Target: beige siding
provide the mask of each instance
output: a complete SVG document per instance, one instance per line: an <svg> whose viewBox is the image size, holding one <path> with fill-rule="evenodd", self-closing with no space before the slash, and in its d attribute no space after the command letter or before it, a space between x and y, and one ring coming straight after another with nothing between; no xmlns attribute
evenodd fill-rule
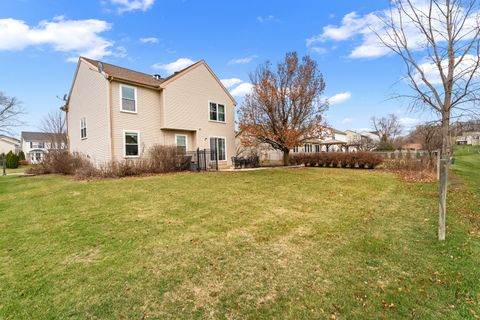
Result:
<svg viewBox="0 0 480 320"><path fill-rule="evenodd" d="M188 72L182 75L177 79L168 84L164 90L165 111L164 120L164 127L169 128L182 129L196 131L196 145L202 148L209 148L209 137L224 137L226 140L226 155L228 164L230 164L230 159L235 153L235 129L234 116L235 110L231 99L204 65L200 64L199 66ZM209 102L221 103L225 105L226 121L225 123L214 122L209 120Z"/></svg>
<svg viewBox="0 0 480 320"><path fill-rule="evenodd" d="M9 139L4 139L0 138L0 154L6 154L10 151L14 152L18 151L19 147L19 143L15 143Z"/></svg>
<svg viewBox="0 0 480 320"><path fill-rule="evenodd" d="M108 104L108 82L105 77L89 64L81 60L79 67L75 83L70 96L69 109L67 114L69 147L71 152L79 152L88 156L94 163L98 164L106 162L111 160L110 153L109 117ZM87 126L87 138L82 140L80 134L80 119L86 116Z"/></svg>
<svg viewBox="0 0 480 320"><path fill-rule="evenodd" d="M161 130L161 117L162 101L161 92L151 89L137 86L127 85L136 88L137 96L137 113L129 113L120 111L120 104L121 98L120 93L120 82L112 81L112 94L113 142L114 158L121 161L124 157L124 131L132 130L140 132L140 149L143 154L154 144L165 144L165 140L164 135Z"/></svg>

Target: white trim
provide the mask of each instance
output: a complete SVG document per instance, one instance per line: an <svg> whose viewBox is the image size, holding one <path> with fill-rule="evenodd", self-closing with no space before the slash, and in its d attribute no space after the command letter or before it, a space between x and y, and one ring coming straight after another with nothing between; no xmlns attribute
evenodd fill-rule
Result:
<svg viewBox="0 0 480 320"><path fill-rule="evenodd" d="M208 100L208 119L210 122L217 123L226 124L227 122L227 113L226 108L227 110L227 105L224 103L215 102L210 100ZM210 104L213 103L217 105L217 120L218 118L218 105L220 104L224 106L224 121L214 120L210 119Z"/></svg>
<svg viewBox="0 0 480 320"><path fill-rule="evenodd" d="M120 83L119 86L119 98L120 112L135 114L139 113L138 112L138 102L137 91L137 87L133 86L127 85ZM123 106L122 102L123 97L122 96L122 87L129 88L133 89L134 91L135 107L135 111L123 110Z"/></svg>
<svg viewBox="0 0 480 320"><path fill-rule="evenodd" d="M141 153L140 150L141 141L140 138L140 131L138 130L128 130L124 129L123 132L123 146L122 144L123 152L123 157L126 158L139 158ZM136 133L137 135L138 153L138 155L126 155L126 141L125 137L126 133Z"/></svg>
<svg viewBox="0 0 480 320"><path fill-rule="evenodd" d="M227 146L227 138L223 136L209 136L208 139L209 147L211 147L210 144L210 140L211 138L215 138L219 139L218 138L226 140L225 141L225 160L217 160L220 162L228 161ZM218 147L217 145L216 148Z"/></svg>
<svg viewBox="0 0 480 320"><path fill-rule="evenodd" d="M177 136L184 136L185 138L185 143L186 151L188 151L188 135L186 134L175 134L175 144L178 148L177 140Z"/></svg>

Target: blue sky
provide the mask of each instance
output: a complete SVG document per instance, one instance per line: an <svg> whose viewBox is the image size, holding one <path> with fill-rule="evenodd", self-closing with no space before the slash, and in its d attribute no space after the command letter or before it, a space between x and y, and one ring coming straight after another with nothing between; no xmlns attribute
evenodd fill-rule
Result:
<svg viewBox="0 0 480 320"><path fill-rule="evenodd" d="M331 106L326 115L330 125L340 129L358 129L370 127L370 117L396 113L407 127L416 124L420 118L430 116L409 113L407 101L389 100L394 93L405 90L401 77L405 68L396 56L388 54L374 42L367 30L371 14L388 8L388 1L302 1L225 1L161 0L85 0L81 1L39 0L12 0L0 2L0 90L23 101L26 112L24 130L37 130L42 116L62 106L56 97L68 93L79 54L148 73L159 73L164 76L190 62L205 59L220 79L224 80L240 104L249 86L248 74L259 64L267 60L279 62L287 51L297 51L300 55L309 54L318 62L327 84L325 95L331 99Z"/></svg>

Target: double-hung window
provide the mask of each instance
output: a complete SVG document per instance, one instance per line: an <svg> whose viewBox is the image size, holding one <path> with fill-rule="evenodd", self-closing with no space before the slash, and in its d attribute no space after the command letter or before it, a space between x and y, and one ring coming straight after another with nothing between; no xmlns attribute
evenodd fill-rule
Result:
<svg viewBox="0 0 480 320"><path fill-rule="evenodd" d="M124 145L125 151L125 156L128 157L134 157L139 156L139 132L137 131L125 131L124 135L125 147Z"/></svg>
<svg viewBox="0 0 480 320"><path fill-rule="evenodd" d="M304 147L304 152L306 152L311 153L312 151L312 145L310 144L305 144Z"/></svg>
<svg viewBox="0 0 480 320"><path fill-rule="evenodd" d="M86 117L82 117L80 121L80 133L81 139L86 139L87 137L87 128Z"/></svg>
<svg viewBox="0 0 480 320"><path fill-rule="evenodd" d="M135 113L137 112L137 95L136 88L128 86L122 85L120 86L121 94L121 111Z"/></svg>
<svg viewBox="0 0 480 320"><path fill-rule="evenodd" d="M299 147L298 146L294 146L293 148L293 152L295 153L299 152Z"/></svg>
<svg viewBox="0 0 480 320"><path fill-rule="evenodd" d="M177 134L175 137L177 149L178 150L181 152L185 153L187 150L187 137L186 135Z"/></svg>
<svg viewBox="0 0 480 320"><path fill-rule="evenodd" d="M316 153L320 152L320 145L316 144L315 145L315 151Z"/></svg>
<svg viewBox="0 0 480 320"><path fill-rule="evenodd" d="M217 155L219 161L223 161L226 160L226 143L225 138L213 137L210 138L211 159L212 161L216 161L215 155Z"/></svg>
<svg viewBox="0 0 480 320"><path fill-rule="evenodd" d="M210 102L209 107L209 119L212 121L225 122L225 105Z"/></svg>

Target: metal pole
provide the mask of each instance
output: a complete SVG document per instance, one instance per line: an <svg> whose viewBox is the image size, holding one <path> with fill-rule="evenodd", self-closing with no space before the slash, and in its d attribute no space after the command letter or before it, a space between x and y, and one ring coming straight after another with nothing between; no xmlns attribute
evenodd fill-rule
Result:
<svg viewBox="0 0 480 320"><path fill-rule="evenodd" d="M216 167L216 171L218 171L218 147L215 148L215 153Z"/></svg>
<svg viewBox="0 0 480 320"><path fill-rule="evenodd" d="M196 161L197 165L197 171L200 171L201 170L200 165L200 151L198 147L197 148L197 157Z"/></svg>
<svg viewBox="0 0 480 320"><path fill-rule="evenodd" d="M6 161L5 156L2 160L3 174L1 175L5 176L7 175L6 172Z"/></svg>
<svg viewBox="0 0 480 320"><path fill-rule="evenodd" d="M206 149L204 149L204 169L206 172L207 168L207 160L206 153Z"/></svg>

